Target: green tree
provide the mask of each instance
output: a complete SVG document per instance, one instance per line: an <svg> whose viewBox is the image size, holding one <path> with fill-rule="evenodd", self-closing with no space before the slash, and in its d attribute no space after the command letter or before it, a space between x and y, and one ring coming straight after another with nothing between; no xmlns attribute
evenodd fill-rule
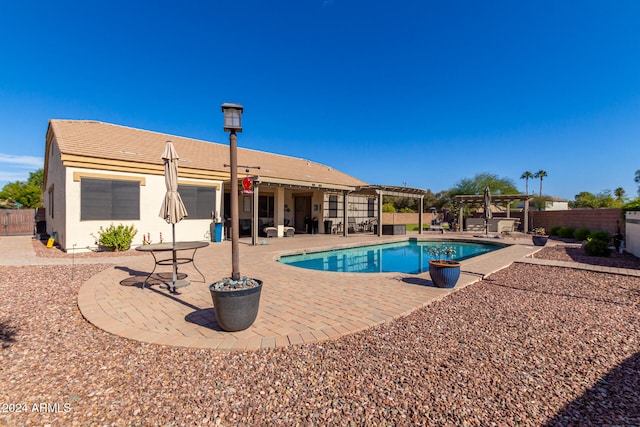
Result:
<svg viewBox="0 0 640 427"><path fill-rule="evenodd" d="M393 212L417 212L419 208L419 199L411 197L391 196L383 196L383 210L385 205L393 206Z"/></svg>
<svg viewBox="0 0 640 427"><path fill-rule="evenodd" d="M638 194L640 197L640 169L638 169L637 171L636 169L634 181L637 183L638 187Z"/></svg>
<svg viewBox="0 0 640 427"><path fill-rule="evenodd" d="M394 207L393 203L384 203L382 207L382 211L388 213L394 213L396 212L396 208Z"/></svg>
<svg viewBox="0 0 640 427"><path fill-rule="evenodd" d="M534 175L533 173L529 171L524 171L520 178L521 179L525 179L526 191L526 195L530 194L529 193L528 186L528 180L534 177Z"/></svg>
<svg viewBox="0 0 640 427"><path fill-rule="evenodd" d="M0 199L5 200L7 205L15 207L32 208L41 207L41 202L42 192L40 188L34 185L30 185L24 182L18 181L5 185L0 193Z"/></svg>
<svg viewBox="0 0 640 427"><path fill-rule="evenodd" d="M631 201L630 201L622 206L623 211L640 211L640 197L636 199Z"/></svg>
<svg viewBox="0 0 640 427"><path fill-rule="evenodd" d="M606 208L619 207L622 205L622 201L617 201L613 196L610 190L604 190L597 194L598 207L602 208Z"/></svg>
<svg viewBox="0 0 640 427"><path fill-rule="evenodd" d="M619 187L614 190L614 194L616 198L617 201L624 202L624 201L626 194L625 190L621 187Z"/></svg>
<svg viewBox="0 0 640 427"><path fill-rule="evenodd" d="M571 203L572 207L581 208L595 208L597 203L596 196L589 192L581 192L574 196L574 201Z"/></svg>
<svg viewBox="0 0 640 427"><path fill-rule="evenodd" d="M452 201L449 195L449 192L445 190L437 193L434 193L427 189L427 193L424 198L423 212L429 212L431 208L435 208L439 212L446 208L451 208L452 204Z"/></svg>
<svg viewBox="0 0 640 427"><path fill-rule="evenodd" d="M540 188L539 197L542 198L542 190L543 178L548 176L547 172L543 170L540 170L534 174L534 178L539 179L540 179Z"/></svg>
<svg viewBox="0 0 640 427"><path fill-rule="evenodd" d="M472 178L464 178L457 182L454 187L450 190L448 195L450 198L456 195L478 195L483 194L486 187L488 186L492 194L518 194L517 188L513 180L509 178L501 178L494 174L488 173L478 173Z"/></svg>
<svg viewBox="0 0 640 427"><path fill-rule="evenodd" d="M42 188L42 187L44 180L44 172L43 168L41 168L37 170L29 173L29 177L27 181L28 186L29 185L33 185Z"/></svg>
<svg viewBox="0 0 640 427"><path fill-rule="evenodd" d="M579 208L606 208L621 207L623 204L622 200L618 200L614 198L610 190L603 190L603 191L595 195L589 192L582 192L576 195L575 194L575 199L571 204L572 207Z"/></svg>
<svg viewBox="0 0 640 427"><path fill-rule="evenodd" d="M42 191L41 187L43 180L43 169L38 170L30 173L27 181L18 181L11 183L5 185L0 192L0 200L3 200L5 205L12 207L37 208L42 206Z"/></svg>

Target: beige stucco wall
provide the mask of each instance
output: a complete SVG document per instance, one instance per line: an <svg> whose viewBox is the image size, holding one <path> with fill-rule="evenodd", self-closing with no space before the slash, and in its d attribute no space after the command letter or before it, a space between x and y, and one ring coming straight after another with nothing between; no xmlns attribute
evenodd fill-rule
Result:
<svg viewBox="0 0 640 427"><path fill-rule="evenodd" d="M64 167L60 159L60 153L56 144L54 142L51 146L49 155L46 186L44 190L43 199L43 203L45 210L45 217L47 228L47 233L51 235L54 231L58 233L57 237L58 241L64 241L66 235L64 231L66 208L65 200L66 196L65 181L65 172Z"/></svg>
<svg viewBox="0 0 640 427"><path fill-rule="evenodd" d="M640 211L627 211L626 214L626 233L625 239L626 251L640 258Z"/></svg>
<svg viewBox="0 0 640 427"><path fill-rule="evenodd" d="M545 208L543 208L547 211L567 210L569 209L568 202L566 201L554 201L550 202L546 202L545 204Z"/></svg>
<svg viewBox="0 0 640 427"><path fill-rule="evenodd" d="M95 240L92 234L96 235L101 226L106 228L111 224L133 225L138 231L131 246L137 246L142 244L144 235L150 233L151 243L158 243L162 232L163 242L172 242L172 227L164 219L160 218L159 213L166 189L164 175L148 175L110 171L106 174L105 171L68 167L64 179L64 185L67 195L63 198L58 195L59 203L66 203L66 216L62 228L59 222L52 222L51 228L48 232L55 231L59 233L59 242L62 248L67 251L75 250L77 252L87 251L96 247ZM74 172L81 174L91 174L92 178L102 175L108 178L115 179L120 176L124 178L144 178L144 185L140 185L140 220L95 221L80 221L80 180L74 180ZM190 219L186 218L175 226L177 241L210 241L209 235L211 219ZM216 193L215 210L221 211L221 198L222 183L218 181L185 179L179 179L180 183L195 185L214 185L218 187Z"/></svg>

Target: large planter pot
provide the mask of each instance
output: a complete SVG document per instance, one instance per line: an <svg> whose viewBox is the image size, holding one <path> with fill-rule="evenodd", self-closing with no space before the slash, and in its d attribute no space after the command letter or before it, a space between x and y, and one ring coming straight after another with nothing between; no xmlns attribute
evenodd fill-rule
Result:
<svg viewBox="0 0 640 427"><path fill-rule="evenodd" d="M262 286L263 282L254 278L260 284L255 287L243 289L219 290L213 289L214 284L209 287L212 296L215 314L217 322L222 329L229 332L238 331L246 329L253 324L257 316Z"/></svg>
<svg viewBox="0 0 640 427"><path fill-rule="evenodd" d="M460 263L455 261L443 261L429 260L429 272L433 283L440 288L454 288L460 276Z"/></svg>
<svg viewBox="0 0 640 427"><path fill-rule="evenodd" d="M548 238L548 236L537 235L533 235L532 237L533 243L535 246L545 246L547 242Z"/></svg>

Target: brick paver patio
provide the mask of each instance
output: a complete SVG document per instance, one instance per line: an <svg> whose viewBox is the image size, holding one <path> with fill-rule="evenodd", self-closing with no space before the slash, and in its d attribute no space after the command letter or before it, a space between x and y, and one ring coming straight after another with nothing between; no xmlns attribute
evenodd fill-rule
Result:
<svg viewBox="0 0 640 427"><path fill-rule="evenodd" d="M153 267L152 257L129 257L90 279L81 288L78 298L79 309L88 321L105 331L139 341L167 345L226 350L247 350L309 343L332 339L390 321L449 294L452 290L433 288L428 273L413 275L397 273L337 273L306 270L281 264L275 261L280 255L319 249L330 249L355 245L406 240L408 237L357 235L346 238L332 235L297 235L292 238L264 239L265 245L252 246L242 240L240 247L241 274L261 279L264 283L258 316L254 324L246 330L232 333L223 331L217 326L208 284L230 274L231 242L214 243L197 252L195 262L208 281L204 284L195 270L189 265L180 266L179 272L187 275L192 284L173 295L156 285L142 289L140 284ZM463 262L461 278L455 290L462 288L538 250L528 238L519 243ZM456 237L452 233L444 236L427 233L428 238ZM500 243L517 243L516 238L505 238ZM170 267L165 267L161 272L170 273Z"/></svg>

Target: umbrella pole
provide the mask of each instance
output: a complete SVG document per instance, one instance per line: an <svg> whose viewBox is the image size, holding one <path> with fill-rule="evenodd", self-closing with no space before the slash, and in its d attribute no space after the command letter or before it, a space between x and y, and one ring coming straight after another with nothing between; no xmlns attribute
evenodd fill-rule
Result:
<svg viewBox="0 0 640 427"><path fill-rule="evenodd" d="M172 284L172 292L174 293L176 292L177 270L176 248L175 235L175 224L172 224L172 242L173 248L172 252L173 254L173 263Z"/></svg>

